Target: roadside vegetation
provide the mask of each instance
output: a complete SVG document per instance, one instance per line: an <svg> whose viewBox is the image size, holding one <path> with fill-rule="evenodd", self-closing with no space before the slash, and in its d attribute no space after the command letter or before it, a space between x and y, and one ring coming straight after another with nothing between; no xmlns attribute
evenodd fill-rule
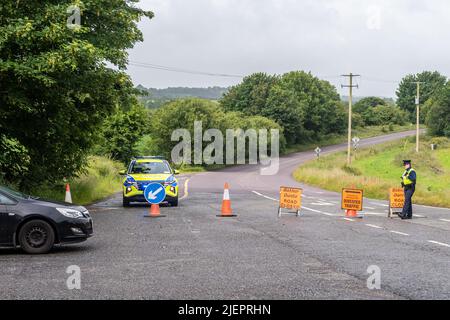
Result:
<svg viewBox="0 0 450 320"><path fill-rule="evenodd" d="M121 182L122 178L119 173L124 167L121 163L106 157L93 156L88 158L87 165L84 169L78 176L67 181L70 184L73 201L78 204L85 205L104 199L121 190ZM32 194L42 198L63 201L65 196L65 183L50 185L45 185L37 187L31 191Z"/></svg>
<svg viewBox="0 0 450 320"><path fill-rule="evenodd" d="M113 176L114 168L127 165L132 157L138 155L161 155L170 159L171 151L178 142L170 140L175 129L187 129L192 137L194 121L202 121L202 130L217 129L223 134L228 129L280 130L280 154L309 149L316 146L343 142L347 128L348 109L334 85L305 71L294 71L279 75L256 73L245 77L241 83L226 90L222 88L195 89L177 88L158 90L135 87L127 73L128 50L144 39L137 23L142 19L153 17L153 12L138 9L135 1L118 0L113 2L88 0L79 3L87 17L81 26L68 29L66 10L61 10L61 5L49 0L16 3L8 2L0 5L0 35L0 80L2 92L0 96L0 182L14 186L26 193L31 192L61 200L65 178L71 182L75 201L85 203L96 200L116 190L113 184L121 178ZM414 81L424 81L422 123L426 123L433 135L450 136L450 86L446 77L435 71L405 76L397 91L398 100L396 104L390 99L367 97L355 104L354 122L355 134L361 138L408 129L415 116L414 100L415 92ZM185 162L180 169L187 171L199 171L217 168L219 164L197 167ZM195 94L208 99L188 98ZM103 164L111 169L105 176ZM187 97L172 101L173 96ZM153 101L156 96L162 97L162 101ZM150 103L145 97L144 90L149 95ZM203 142L203 149L212 142Z"/></svg>
<svg viewBox="0 0 450 320"><path fill-rule="evenodd" d="M450 207L450 139L444 137L436 138L427 136L422 138L421 153L417 154L415 150L415 137L359 150L355 153L351 166L346 166L346 152L341 152L323 157L317 160L311 161L300 167L294 172L294 176L297 181L329 190L339 192L346 187L354 187L363 189L366 197L376 199L388 199L389 189L393 187L399 187L403 170L402 159L413 159L413 167L417 170L418 176L417 190L414 199L414 203L435 206ZM437 150L432 151L430 145L437 144Z"/></svg>

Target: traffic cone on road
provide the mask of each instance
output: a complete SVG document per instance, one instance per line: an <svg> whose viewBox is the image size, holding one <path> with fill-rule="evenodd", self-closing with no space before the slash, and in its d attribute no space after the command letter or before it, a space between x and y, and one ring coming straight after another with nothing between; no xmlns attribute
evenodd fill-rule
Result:
<svg viewBox="0 0 450 320"><path fill-rule="evenodd" d="M218 217L236 217L236 215L233 215L232 209L231 207L231 203L229 191L229 187L228 183L225 183L224 190L223 199L222 204L221 215L218 215Z"/></svg>
<svg viewBox="0 0 450 320"><path fill-rule="evenodd" d="M72 198L70 188L70 186L68 182L66 185L65 202L68 203L72 203Z"/></svg>
<svg viewBox="0 0 450 320"><path fill-rule="evenodd" d="M359 213L355 210L346 210L346 217L349 218L357 218L361 219L364 217L357 214Z"/></svg>
<svg viewBox="0 0 450 320"><path fill-rule="evenodd" d="M149 210L149 214L144 217L155 218L165 217L165 215L162 215L160 211L160 207L159 204L152 204Z"/></svg>

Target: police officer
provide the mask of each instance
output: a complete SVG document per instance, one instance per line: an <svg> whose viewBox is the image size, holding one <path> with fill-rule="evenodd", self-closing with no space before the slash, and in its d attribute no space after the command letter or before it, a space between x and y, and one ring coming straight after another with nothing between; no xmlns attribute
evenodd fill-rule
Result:
<svg viewBox="0 0 450 320"><path fill-rule="evenodd" d="M412 219L413 215L412 208L412 198L415 192L416 183L417 179L417 175L415 171L411 165L411 160L404 160L405 171L402 177L402 187L404 188L405 200L403 210L400 216L403 219Z"/></svg>

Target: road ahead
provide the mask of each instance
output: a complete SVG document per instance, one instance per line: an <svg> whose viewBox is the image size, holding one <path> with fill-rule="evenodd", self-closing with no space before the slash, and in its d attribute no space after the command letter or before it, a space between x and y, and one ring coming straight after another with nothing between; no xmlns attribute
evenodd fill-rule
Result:
<svg viewBox="0 0 450 320"><path fill-rule="evenodd" d="M299 184L290 176L298 165L314 157L313 152L301 152L281 159L280 172L275 176L260 176L257 166L245 166L181 177L182 193L186 195L178 208L161 208L169 217L153 220L142 218L147 206L122 209L120 195L90 207L95 222L96 236L86 243L74 246L57 248L52 254L41 256L28 256L13 250L0 250L0 261L3 271L0 275L0 299L23 298L39 299L54 298L109 299L320 299L450 299L450 210L416 206L417 218L409 222L386 218L387 202L365 199L365 217L361 220L346 220L340 207L340 195ZM278 190L281 185L304 187L303 209L301 218L290 215L277 219ZM217 218L220 208L224 182L229 182L233 208L238 217L230 219ZM66 286L66 268L71 265L79 265L82 272L82 289L70 291ZM368 267L375 265L381 269L381 290L367 290ZM414 134L409 132L362 140L362 147ZM324 153L334 152L345 148L345 144L324 148Z"/></svg>

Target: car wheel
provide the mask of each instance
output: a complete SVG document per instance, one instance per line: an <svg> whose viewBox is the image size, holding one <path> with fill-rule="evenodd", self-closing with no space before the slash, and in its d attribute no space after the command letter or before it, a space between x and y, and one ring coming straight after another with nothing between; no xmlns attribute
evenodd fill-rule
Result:
<svg viewBox="0 0 450 320"><path fill-rule="evenodd" d="M55 234L53 229L47 222L40 220L33 220L28 222L23 225L19 232L18 240L21 247L26 253L33 254L41 254L48 253L52 248L54 244L55 240Z"/></svg>
<svg viewBox="0 0 450 320"><path fill-rule="evenodd" d="M123 207L130 207L130 203L129 199L128 199L124 197L123 198Z"/></svg>
<svg viewBox="0 0 450 320"><path fill-rule="evenodd" d="M178 198L177 196L174 200L170 201L170 205L173 207L178 207Z"/></svg>

